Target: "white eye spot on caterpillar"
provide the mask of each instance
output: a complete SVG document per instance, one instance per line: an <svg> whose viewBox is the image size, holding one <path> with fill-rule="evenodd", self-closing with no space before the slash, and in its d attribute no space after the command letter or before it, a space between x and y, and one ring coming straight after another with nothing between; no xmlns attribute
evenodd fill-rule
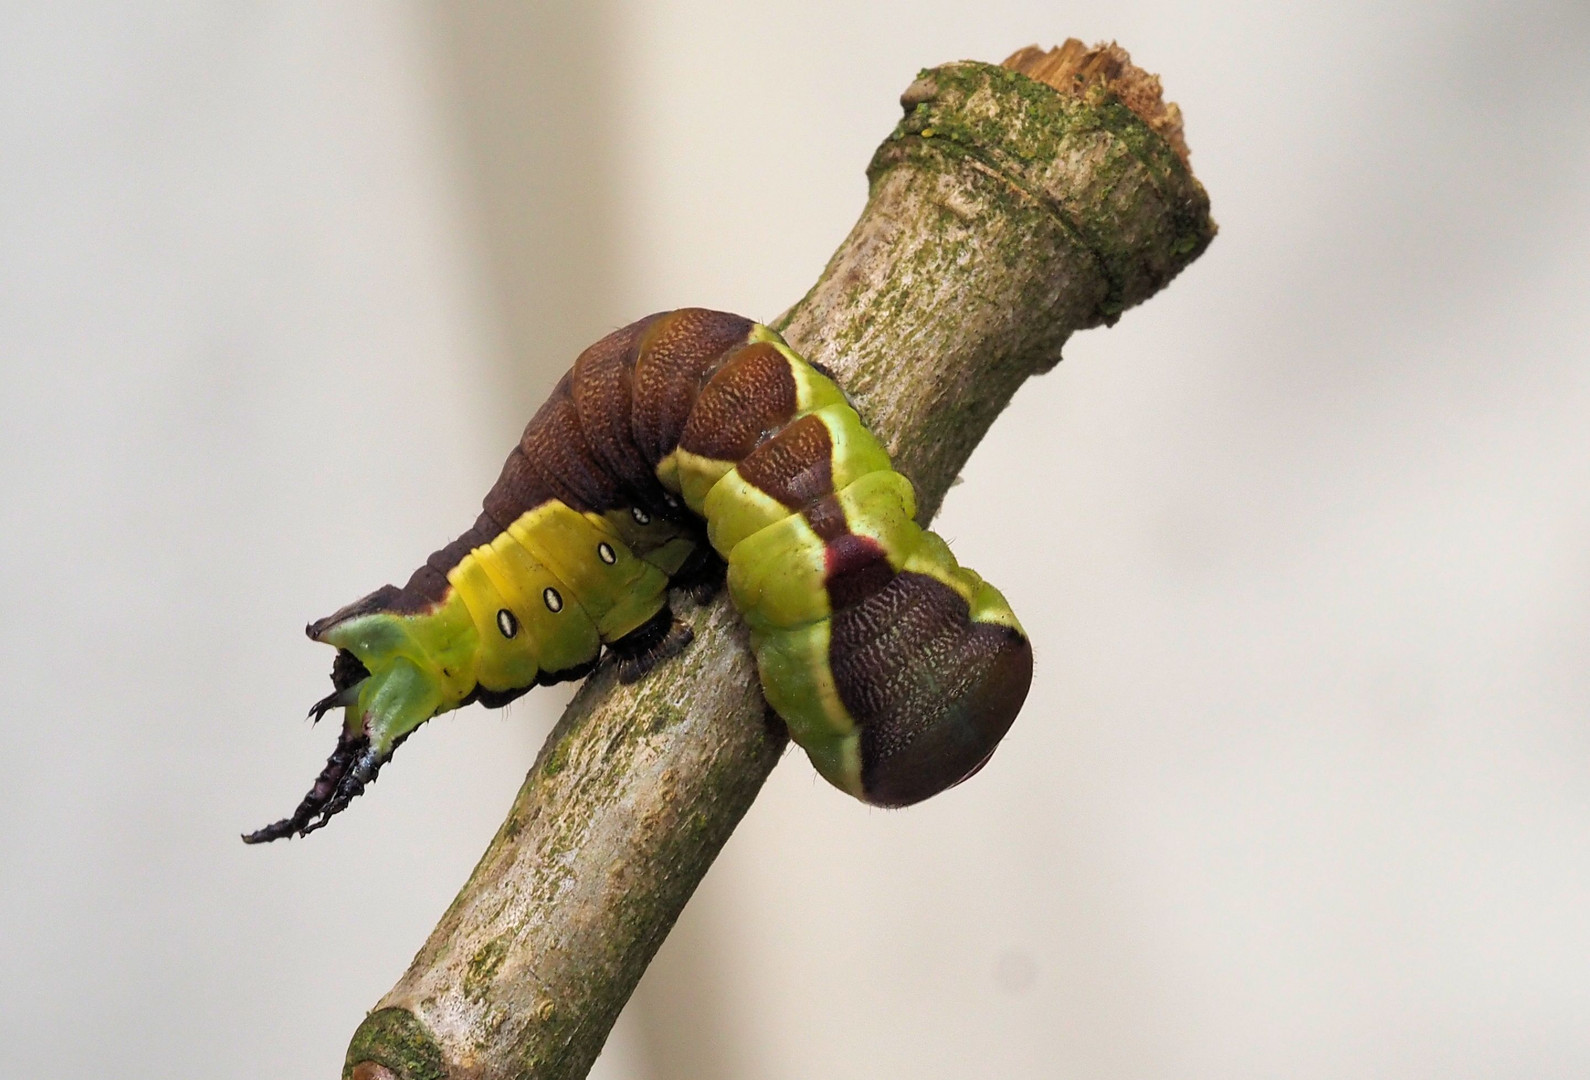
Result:
<svg viewBox="0 0 1590 1080"><path fill-rule="evenodd" d="M553 587L547 587L543 592L543 600L547 608L551 611L555 613L559 612L563 606L563 601L559 593Z"/></svg>
<svg viewBox="0 0 1590 1080"><path fill-rule="evenodd" d="M518 622L514 614L509 609L499 609L496 616L497 625L504 638L512 639L516 635L518 628Z"/></svg>
<svg viewBox="0 0 1590 1080"><path fill-rule="evenodd" d="M665 495L665 501L670 508L677 509L679 505L678 499L671 495Z"/></svg>
<svg viewBox="0 0 1590 1080"><path fill-rule="evenodd" d="M616 554L613 548L605 542L602 542L597 545L597 553L600 560L604 563L610 566L616 564Z"/></svg>
<svg viewBox="0 0 1590 1080"><path fill-rule="evenodd" d="M631 512L632 516L636 523L642 525L649 524L651 520L650 516L646 511L639 507L632 507Z"/></svg>

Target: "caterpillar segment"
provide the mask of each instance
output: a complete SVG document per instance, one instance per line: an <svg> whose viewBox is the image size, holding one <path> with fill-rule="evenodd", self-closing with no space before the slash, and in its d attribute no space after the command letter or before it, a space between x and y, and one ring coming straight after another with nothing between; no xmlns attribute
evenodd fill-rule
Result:
<svg viewBox="0 0 1590 1080"><path fill-rule="evenodd" d="M1020 710L1032 678L1031 645L1002 594L956 561L943 539L916 524L914 491L831 378L793 352L776 332L736 315L684 308L638 321L588 347L527 426L470 530L431 556L401 588L388 585L307 628L309 637L336 647L332 692L310 710L315 719L340 706L345 721L332 757L293 815L244 837L252 844L315 831L364 790L401 742L430 717L475 701L499 707L535 686L583 677L610 654L628 681L688 646L691 635L669 608L670 584L705 597L723 580L748 627L765 697L823 777L860 800L883 806L906 806L961 782L984 765Z"/></svg>

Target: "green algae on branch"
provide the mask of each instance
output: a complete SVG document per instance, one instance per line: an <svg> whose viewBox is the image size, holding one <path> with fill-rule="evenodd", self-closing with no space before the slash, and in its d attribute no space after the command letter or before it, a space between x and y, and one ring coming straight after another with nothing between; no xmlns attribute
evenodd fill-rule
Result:
<svg viewBox="0 0 1590 1080"><path fill-rule="evenodd" d="M1110 286L1096 307L1097 322L1113 323L1126 308L1152 295L1209 244L1215 232L1206 195L1177 151L1101 83L1091 84L1083 97L1069 96L1014 70L963 61L922 74L901 98L906 112L892 136L880 146L868 171L871 181L912 158L935 153L949 160L962 156L1008 181L1010 201L1040 204L1099 260ZM1164 230L1165 237L1144 237L1135 225ZM1133 184L1123 199L1122 186Z"/></svg>
<svg viewBox="0 0 1590 1080"><path fill-rule="evenodd" d="M1020 52L1006 67L960 62L923 72L902 98L905 117L872 158L868 206L811 291L777 323L797 351L831 368L918 491L919 519L926 523L976 444L1023 380L1052 366L1072 331L1108 322L1151 295L1204 250L1214 233L1206 196L1178 150L1179 114L1156 104L1122 50L1069 44L1051 54ZM722 596L685 616L697 634L694 646L632 687L601 674L587 681L554 730L490 847L408 971L357 1032L347 1060L377 1080L376 1066L401 1079L584 1076L651 957L779 758L787 739L769 717L746 646L746 631Z"/></svg>
<svg viewBox="0 0 1590 1080"><path fill-rule="evenodd" d="M448 1074L440 1048L421 1022L411 1013L403 1009L385 1008L370 1013L357 1029L348 1049L342 1074L343 1080L364 1080L355 1076L355 1069L363 1063L374 1063L383 1067L402 1080L446 1080Z"/></svg>
<svg viewBox="0 0 1590 1080"><path fill-rule="evenodd" d="M501 938L486 942L469 960L463 984L463 991L466 997L477 999L483 999L490 982L501 966L507 954L509 944Z"/></svg>

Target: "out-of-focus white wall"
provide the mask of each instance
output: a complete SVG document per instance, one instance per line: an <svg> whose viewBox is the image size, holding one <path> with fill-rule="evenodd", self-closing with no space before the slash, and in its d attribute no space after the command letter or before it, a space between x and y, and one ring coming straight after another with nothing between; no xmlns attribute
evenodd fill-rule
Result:
<svg viewBox="0 0 1590 1080"><path fill-rule="evenodd" d="M584 342L648 310L699 302L771 317L808 287L864 200L863 168L918 66L1074 36L1119 39L1185 109L1194 162L1223 229L1212 249L1160 298L1073 342L1058 370L1026 387L973 459L936 526L1015 603L1036 643L1038 678L1023 717L977 781L906 813L868 810L828 789L797 752L782 765L660 954L598 1069L605 1077L1582 1076L1590 1066L1590 675L1590 484L1590 66L1590 11L1581 4L994 3L684 4L41 9L0 20L0 587L0 1074L172 1076L223 1068L281 1077L330 1076L359 1017L401 971L482 850L563 698L541 690L499 715L472 708L412 739L372 792L312 840L246 850L234 835L290 810L331 746L295 720L323 686L327 658L296 627L408 568L469 521L523 415Z"/></svg>

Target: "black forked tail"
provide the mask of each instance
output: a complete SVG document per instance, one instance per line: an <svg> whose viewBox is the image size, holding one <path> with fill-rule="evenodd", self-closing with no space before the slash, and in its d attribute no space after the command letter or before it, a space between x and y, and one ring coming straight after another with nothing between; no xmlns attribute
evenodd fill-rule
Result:
<svg viewBox="0 0 1590 1080"><path fill-rule="evenodd" d="M345 808L375 777L382 763L364 735L352 735L344 728L337 745L311 789L291 816L241 837L246 844L258 844L296 835L303 836L324 826L330 818Z"/></svg>

